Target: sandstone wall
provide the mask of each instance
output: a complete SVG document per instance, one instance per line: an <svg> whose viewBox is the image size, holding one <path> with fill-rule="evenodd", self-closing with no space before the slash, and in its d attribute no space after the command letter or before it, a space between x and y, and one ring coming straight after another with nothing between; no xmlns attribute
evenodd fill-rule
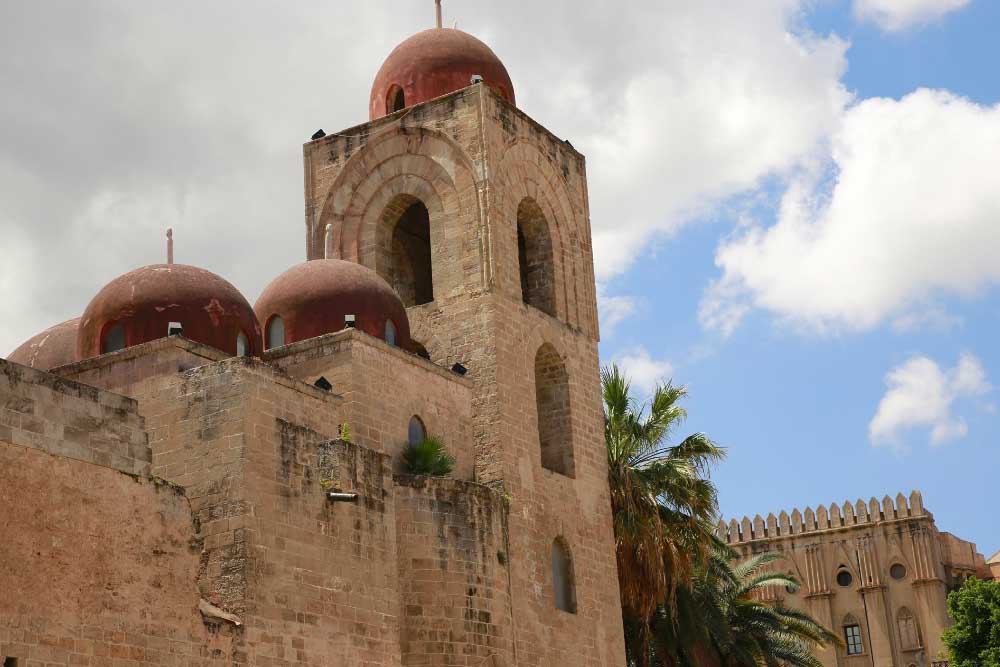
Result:
<svg viewBox="0 0 1000 667"><path fill-rule="evenodd" d="M265 353L265 361L310 384L322 376L332 383L334 392L344 399L345 421L349 424L352 438L361 445L390 455L395 472L403 472L400 454L407 441L409 420L414 416L419 417L428 434L441 437L449 452L457 460L453 477L473 480L475 459L472 430L472 383L450 371L355 330L348 330L287 346Z"/></svg>

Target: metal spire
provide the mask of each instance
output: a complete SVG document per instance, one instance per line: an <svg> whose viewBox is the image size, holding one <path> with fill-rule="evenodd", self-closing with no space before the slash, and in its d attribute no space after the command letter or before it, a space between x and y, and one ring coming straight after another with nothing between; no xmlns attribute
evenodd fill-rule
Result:
<svg viewBox="0 0 1000 667"><path fill-rule="evenodd" d="M168 228L166 233L167 243L167 264L171 266L174 262L173 257L173 247L172 228Z"/></svg>
<svg viewBox="0 0 1000 667"><path fill-rule="evenodd" d="M435 0L436 8L436 26L438 29L442 28L442 11L441 0Z"/></svg>

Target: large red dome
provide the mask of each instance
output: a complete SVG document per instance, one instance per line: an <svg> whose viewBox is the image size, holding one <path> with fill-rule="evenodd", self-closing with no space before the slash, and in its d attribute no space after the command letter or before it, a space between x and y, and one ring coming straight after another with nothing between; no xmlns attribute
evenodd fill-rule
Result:
<svg viewBox="0 0 1000 667"><path fill-rule="evenodd" d="M265 327L265 344L268 349L345 329L345 316L354 315L356 328L382 340L387 340L387 323L391 322L391 332L395 339L386 341L407 349L411 348L408 317L399 297L389 284L373 271L357 263L336 259L316 259L294 266L276 278L267 286L255 305L256 314ZM279 317L280 324L274 325Z"/></svg>
<svg viewBox="0 0 1000 667"><path fill-rule="evenodd" d="M71 363L77 360L77 335L80 318L75 318L53 326L34 336L25 342L9 355L8 360L15 363L46 371L59 366Z"/></svg>
<svg viewBox="0 0 1000 667"><path fill-rule="evenodd" d="M140 268L117 278L104 287L92 300L82 316L77 342L78 358L82 359L166 337L171 323L180 323L184 337L216 348L230 354L259 354L262 348L260 326L250 305L239 291L226 280L204 269L180 264L161 264Z"/></svg>
<svg viewBox="0 0 1000 667"><path fill-rule="evenodd" d="M511 103L515 103L514 89L505 66L490 48L472 35L456 29L434 28L415 34L397 46L390 54L379 70L372 88L370 103L370 118L373 120L403 108L419 104L469 86L473 75L481 75L485 83Z"/></svg>

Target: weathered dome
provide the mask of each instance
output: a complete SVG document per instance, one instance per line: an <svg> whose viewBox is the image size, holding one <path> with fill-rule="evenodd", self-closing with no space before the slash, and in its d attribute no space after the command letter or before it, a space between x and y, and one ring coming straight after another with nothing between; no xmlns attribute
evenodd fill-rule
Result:
<svg viewBox="0 0 1000 667"><path fill-rule="evenodd" d="M219 276L201 268L178 264L159 264L136 269L113 280L93 298L82 316L77 343L78 358L83 359L165 337L171 323L180 323L184 337L231 354L259 354L262 348L260 326L249 303L233 285Z"/></svg>
<svg viewBox="0 0 1000 667"><path fill-rule="evenodd" d="M80 318L74 318L53 326L30 338L9 355L8 360L22 365L46 371L59 366L75 362L77 358L77 337Z"/></svg>
<svg viewBox="0 0 1000 667"><path fill-rule="evenodd" d="M265 330L265 348L270 348L305 340L344 329L346 315L355 315L355 327L368 334L410 350L409 323L405 309L399 297L389 284L373 271L357 263L336 259L316 259L294 266L276 278L267 286L255 305L256 313Z"/></svg>
<svg viewBox="0 0 1000 667"><path fill-rule="evenodd" d="M472 35L456 29L434 28L415 34L398 45L389 55L376 76L370 99L370 118L373 120L398 110L430 100L469 86L473 75L481 75L485 83L511 103L515 103L514 89L505 66L490 48Z"/></svg>

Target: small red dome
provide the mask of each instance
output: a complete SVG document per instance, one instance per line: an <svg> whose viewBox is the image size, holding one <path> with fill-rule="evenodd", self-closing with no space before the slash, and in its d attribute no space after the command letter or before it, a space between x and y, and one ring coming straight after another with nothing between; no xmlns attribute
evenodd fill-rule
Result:
<svg viewBox="0 0 1000 667"><path fill-rule="evenodd" d="M373 271L357 263L336 259L316 259L294 266L276 278L267 286L255 305L256 312L265 329L265 348L270 348L293 343L342 330L345 326L345 315L355 315L355 327L381 340L387 340L387 323L391 321L395 339L387 341L408 350L411 346L408 317L399 297L389 284ZM280 327L275 323L280 316Z"/></svg>
<svg viewBox="0 0 1000 667"><path fill-rule="evenodd" d="M514 89L505 66L488 46L473 36L457 29L435 28L417 33L401 43L391 52L376 76L370 99L370 118L373 120L403 108L419 104L469 86L473 75L481 75L485 83L511 103L515 103Z"/></svg>
<svg viewBox="0 0 1000 667"><path fill-rule="evenodd" d="M80 318L75 318L53 326L34 336L25 342L9 355L8 360L22 365L46 371L56 367L75 362L77 358L77 337Z"/></svg>
<svg viewBox="0 0 1000 667"><path fill-rule="evenodd" d="M130 272L113 280L94 297L83 314L79 330L77 348L80 360L108 352L166 337L171 322L180 323L184 337L234 355L238 353L238 339L243 354L259 354L262 348L260 326L249 303L231 283L213 273L196 267L178 264L163 264L144 267Z"/></svg>

